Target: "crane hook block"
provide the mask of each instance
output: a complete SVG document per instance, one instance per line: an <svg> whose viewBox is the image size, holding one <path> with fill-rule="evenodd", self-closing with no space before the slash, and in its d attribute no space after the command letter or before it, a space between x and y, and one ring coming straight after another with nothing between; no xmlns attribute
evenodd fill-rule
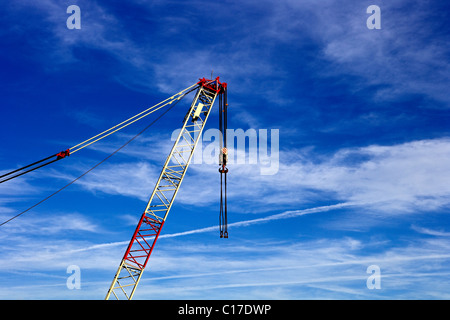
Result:
<svg viewBox="0 0 450 320"><path fill-rule="evenodd" d="M228 168L227 168L223 166L219 168L219 172L222 173L228 173Z"/></svg>

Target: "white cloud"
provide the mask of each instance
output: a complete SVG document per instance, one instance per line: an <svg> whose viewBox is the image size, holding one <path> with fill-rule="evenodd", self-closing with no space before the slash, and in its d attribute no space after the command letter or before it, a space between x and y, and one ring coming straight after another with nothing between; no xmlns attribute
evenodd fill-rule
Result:
<svg viewBox="0 0 450 320"><path fill-rule="evenodd" d="M381 101L394 99L404 94L422 94L438 101L448 103L449 99L445 89L449 83L450 65L447 58L449 52L433 29L433 25L428 22L433 13L429 4L425 2L412 6L408 3L403 1L392 1L380 3L382 26L380 30L369 30L366 26L366 20L369 16L365 11L369 4L348 2L345 6L340 2L334 1L330 7L324 9L321 2L317 2L314 12L320 20L316 23L322 27L315 29L318 36L324 43L323 56L334 63L322 73L326 75L355 75L361 78L360 82L355 81L353 85L355 91L371 85L381 85L375 97Z"/></svg>
<svg viewBox="0 0 450 320"><path fill-rule="evenodd" d="M91 220L79 213L68 213L68 212L56 214L50 214L47 212L29 216L25 219L21 218L20 223L16 221L6 224L1 227L3 231L2 238L6 239L10 236L18 236L20 237L33 236L52 235L50 236L60 235L65 232L94 232L94 233L103 231L101 227Z"/></svg>
<svg viewBox="0 0 450 320"><path fill-rule="evenodd" d="M445 265L450 257L445 250L446 246L439 246L433 249L421 244L413 244L409 247L398 247L384 250L378 254L369 253L371 244L357 240L359 244L355 248L353 239L343 239L332 241L323 240L280 245L260 244L249 251L244 246L232 247L201 246L201 250L196 250L196 246L190 243L182 247L163 247L154 261L153 278L148 274L143 279L136 297L137 299L159 294L169 297L174 295L178 298L195 297L204 297L206 291L208 295L217 298L229 296L233 292L238 295L237 299L248 297L260 298L261 290L253 291L251 289L265 287L272 292L275 287L282 289L281 295L290 299L348 297L355 298L386 297L409 298L438 295L441 289L434 290L433 285L445 272ZM382 287L385 291L370 291L365 286L368 275L366 271L367 267L373 264L379 265L382 273ZM227 252L232 249L232 254L241 254L241 258L227 259L228 253L220 255L216 252ZM158 277L159 272L172 273L171 279ZM426 271L430 263L434 263L434 269ZM316 292L309 289L321 287L325 288ZM238 294L232 288L241 288ZM273 299L281 298L272 294ZM391 289L394 293L386 292Z"/></svg>
<svg viewBox="0 0 450 320"><path fill-rule="evenodd" d="M308 205L316 201L343 202L363 205L369 208L376 203L372 208L385 215L437 210L450 203L450 168L448 162L450 155L450 140L446 138L421 140L390 146L372 145L368 146L342 149L326 158L315 155L313 150L307 149L296 151L280 151L280 162L278 174L271 176L260 175L259 165L230 165L228 176L228 192L229 210L234 211L237 207L248 212L260 212L270 211L274 208L285 209L300 205ZM82 187L90 191L124 195L147 201L162 167L148 162L140 161L108 165L99 168L77 182ZM219 191L219 176L216 165L198 164L191 164L176 199L177 203L199 206L209 205L218 201Z"/></svg>
<svg viewBox="0 0 450 320"><path fill-rule="evenodd" d="M209 76L212 70L231 84L235 93L246 93L249 87L258 88L258 93L274 103L290 102L286 95L280 95L288 70L280 69L273 60L278 44L291 44L300 54L305 39L318 45L322 57L332 62L325 67L314 71L323 76L356 75L362 80L353 82L353 90L357 91L368 86L380 86L376 95L382 101L394 98L400 94L423 94L439 101L449 102L446 87L449 81L448 49L442 45L443 38L427 36L435 31L432 25L425 23L432 13L428 2L412 6L401 0L381 4L382 30L368 30L366 24L368 4L345 1L285 1L281 2L265 1L256 5L252 2L228 3L225 12L220 5L212 4L208 7L201 6L198 10L210 10L208 14L220 12L221 17L227 17L232 21L237 12L252 11L256 9L265 8L252 15L240 20L241 26L211 25L209 32L226 36L223 43L213 41L206 47L203 43L193 39L177 50L161 41L162 34L155 35L159 41L152 46L146 43L139 43L127 35L120 15L116 16L106 8L91 2L79 3L82 11L82 28L76 32L67 29L64 22L67 17L65 5L46 0L37 2L21 0L18 7L22 9L35 8L45 13L57 40L46 53L52 55L51 59L47 56L45 61L58 62L73 62L75 58L72 50L76 45L102 50L116 58L120 63L120 71L112 75L120 83L135 90L158 89L162 92L173 93L175 88L186 87L196 81L196 77ZM164 35L169 40L173 34L179 36L189 20L169 13L159 20L169 26ZM147 4L139 3L144 14L155 6L160 8L158 3ZM148 78L157 78L157 82L151 83ZM47 63L49 69L54 68Z"/></svg>
<svg viewBox="0 0 450 320"><path fill-rule="evenodd" d="M162 235L136 294L135 299L157 297L163 299L205 299L205 294L210 298L219 299L229 297L231 293L236 299L260 299L363 298L442 298L447 290L445 286L435 286L443 277L447 277L446 266L450 257L448 253L450 246L448 239L418 239L396 244L389 244L347 237L332 240L327 238L307 241L290 240L272 243L266 241L252 242L231 238L226 242L200 242L189 237L179 241L174 238L198 232ZM51 289L46 291L46 299L60 298L67 295L64 277L51 277L56 272L61 272L71 264L80 265L82 272L83 298L98 299L103 298L119 262L127 241L97 244L82 240L62 239L50 242L43 238L30 243L24 238L17 241L2 255L1 264L4 273L14 268L15 272L26 273L31 280L34 274L41 279L40 283ZM278 219L286 219L346 207L342 205L295 210L258 219L253 219L232 224L232 227L245 227ZM381 268L382 291L368 290L365 286L368 275L365 270L374 263ZM11 297L25 291L39 296L42 285L18 283L10 287ZM209 232L209 227L192 231ZM88 276L100 272L102 276ZM44 271L44 276L37 276Z"/></svg>
<svg viewBox="0 0 450 320"><path fill-rule="evenodd" d="M352 148L340 150L329 159L317 164L310 162L297 167L299 185L334 192L338 198L356 202L386 202L382 205L385 209L410 211L419 210L434 210L448 204L450 200L450 188L447 182L450 177L450 168L447 160L450 155L450 140L444 139L424 140L389 146L381 146L375 145L359 148ZM293 170L293 165L286 168Z"/></svg>
<svg viewBox="0 0 450 320"><path fill-rule="evenodd" d="M92 171L88 175L77 181L77 185L93 193L104 193L114 195L118 195L137 198L146 202L153 189L159 174L159 170L154 166L147 162L139 161L141 162L128 162L117 164L107 164ZM58 175L59 178L63 177L69 180L73 180L73 176L63 175Z"/></svg>
<svg viewBox="0 0 450 320"><path fill-rule="evenodd" d="M440 237L448 237L450 236L450 232L447 232L439 230L435 230L428 228L421 227L419 226L414 225L410 227L412 228L412 229L422 234L430 235Z"/></svg>
<svg viewBox="0 0 450 320"><path fill-rule="evenodd" d="M359 203L369 208L376 203L371 209L376 208L385 215L421 211L434 211L450 203L450 187L447 182L450 178L450 167L447 160L450 156L450 140L446 138L414 141L402 144L387 146L374 145L363 147L341 149L327 158L316 156L312 150L280 151L279 173L273 176L261 176L256 165L237 165L229 166L229 202L231 207L244 205L247 210L261 212L267 210L311 203L315 201L330 201ZM203 166L194 169L194 177L204 176L202 183L212 185L217 178L213 169ZM208 199L214 198L214 189ZM191 178L193 184L196 179Z"/></svg>

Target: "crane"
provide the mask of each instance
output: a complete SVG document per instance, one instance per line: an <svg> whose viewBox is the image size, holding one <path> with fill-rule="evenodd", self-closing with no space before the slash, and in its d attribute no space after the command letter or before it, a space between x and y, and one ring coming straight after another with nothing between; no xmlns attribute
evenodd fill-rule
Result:
<svg viewBox="0 0 450 320"><path fill-rule="evenodd" d="M195 97L185 117L179 134L165 162L149 200L141 216L109 289L106 296L106 301L113 295L117 300L121 297L131 300L159 236L187 170L197 144L216 98L219 97L219 112L220 128L224 140L220 142L220 166L219 170L221 177L225 175L224 182L228 171L226 167L227 160L226 137L227 115L227 84L219 81L219 77L213 80L200 79ZM221 198L220 227L221 237L228 237L226 225L226 196L225 201ZM221 195L222 197L222 181L221 183Z"/></svg>
<svg viewBox="0 0 450 320"><path fill-rule="evenodd" d="M64 159L100 140L126 127L164 107L170 106L166 112L175 105L190 92L196 91L195 96L184 118L180 132L165 162L149 200L140 218L108 291L105 299L109 300L112 295L117 299L124 298L131 300L159 236L180 187L198 142L216 99L219 99L219 129L221 133L219 161L220 183L220 209L219 220L220 238L228 238L227 221L227 202L226 191L228 151L226 138L228 101L227 100L227 83L221 82L219 77L212 79L201 78L198 82L153 106L118 124L78 144L25 166L0 175L0 184L26 174L60 160ZM153 124L161 115L139 133L103 160L77 178L49 196L22 212L0 224L1 226L16 218L59 192L88 173L124 147Z"/></svg>

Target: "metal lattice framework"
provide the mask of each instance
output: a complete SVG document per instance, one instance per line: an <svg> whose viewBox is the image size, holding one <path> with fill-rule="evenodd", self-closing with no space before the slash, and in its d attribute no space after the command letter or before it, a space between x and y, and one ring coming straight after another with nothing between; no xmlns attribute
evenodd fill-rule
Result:
<svg viewBox="0 0 450 320"><path fill-rule="evenodd" d="M198 83L199 87L188 112L185 117L181 130L163 167L158 180L145 209L140 219L117 271L105 299L110 299L111 294L117 299L123 298L132 299L162 228L166 220L192 157L197 144L216 98L226 87L226 83L220 83L218 78L211 80L201 79Z"/></svg>

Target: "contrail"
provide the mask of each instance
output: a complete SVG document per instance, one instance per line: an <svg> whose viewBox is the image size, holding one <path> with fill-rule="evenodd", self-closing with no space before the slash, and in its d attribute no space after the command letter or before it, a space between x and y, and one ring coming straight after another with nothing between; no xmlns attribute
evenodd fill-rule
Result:
<svg viewBox="0 0 450 320"><path fill-rule="evenodd" d="M228 224L228 228L239 227L244 227L249 226L254 224L265 223L269 221L285 219L292 218L299 216L315 213L324 212L351 206L357 205L357 203L346 202L337 204L306 209L288 211L278 214L271 215L266 217L248 220ZM170 234L161 235L160 238L166 238L175 237L193 234L198 233L203 233L218 230L218 226L212 226L188 231Z"/></svg>
<svg viewBox="0 0 450 320"><path fill-rule="evenodd" d="M286 211L278 214L271 215L261 218L246 220L232 223L228 225L229 228L240 227L245 227L256 224L260 224L276 220L287 219L309 214L324 212L352 206L361 205L361 203L347 202L324 206L312 208L297 210ZM210 232L218 230L218 226L212 226L176 233L159 235L159 238L170 238L194 234ZM84 248L71 250L67 253L72 253L98 249L110 247L126 245L130 241L120 241L118 242L114 242L94 245Z"/></svg>

